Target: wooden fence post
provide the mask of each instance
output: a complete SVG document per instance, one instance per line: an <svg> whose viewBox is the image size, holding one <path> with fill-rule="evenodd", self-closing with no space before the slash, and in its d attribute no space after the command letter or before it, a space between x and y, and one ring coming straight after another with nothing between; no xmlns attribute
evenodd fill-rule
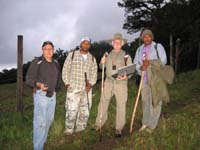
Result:
<svg viewBox="0 0 200 150"><path fill-rule="evenodd" d="M17 107L17 111L19 112L23 112L23 37L22 35L18 35L17 44L17 50L18 48L17 53L17 89L16 93Z"/></svg>

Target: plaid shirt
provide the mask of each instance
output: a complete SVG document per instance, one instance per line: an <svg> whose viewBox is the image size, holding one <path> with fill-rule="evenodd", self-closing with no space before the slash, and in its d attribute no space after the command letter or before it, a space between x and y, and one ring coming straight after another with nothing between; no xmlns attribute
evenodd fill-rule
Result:
<svg viewBox="0 0 200 150"><path fill-rule="evenodd" d="M96 60L88 51L87 56L87 57L86 61L80 52L80 50L74 52L74 56L72 60L72 56L73 52L70 52L67 57L64 64L62 72L62 78L65 84L70 84L70 87L75 90L79 90L81 91L85 89L85 72L87 73L87 77L88 81L91 85L94 85L96 83L97 77L97 65Z"/></svg>

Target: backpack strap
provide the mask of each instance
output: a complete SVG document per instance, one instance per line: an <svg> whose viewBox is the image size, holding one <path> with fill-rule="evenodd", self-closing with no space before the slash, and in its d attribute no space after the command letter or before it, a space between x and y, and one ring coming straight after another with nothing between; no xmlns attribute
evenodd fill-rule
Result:
<svg viewBox="0 0 200 150"><path fill-rule="evenodd" d="M92 56L92 62L94 62L95 57L91 54Z"/></svg>
<svg viewBox="0 0 200 150"><path fill-rule="evenodd" d="M139 46L138 52L140 53L141 49Z"/></svg>
<svg viewBox="0 0 200 150"><path fill-rule="evenodd" d="M72 53L71 59L73 62L74 56L76 49L74 49Z"/></svg>
<svg viewBox="0 0 200 150"><path fill-rule="evenodd" d="M157 58L160 59L157 47L157 42L154 46L155 50L156 50Z"/></svg>

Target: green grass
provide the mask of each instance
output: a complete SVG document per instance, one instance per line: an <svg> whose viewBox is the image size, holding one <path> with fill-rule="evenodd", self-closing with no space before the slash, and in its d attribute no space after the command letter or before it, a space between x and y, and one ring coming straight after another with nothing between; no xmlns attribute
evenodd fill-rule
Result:
<svg viewBox="0 0 200 150"><path fill-rule="evenodd" d="M131 79L129 83L129 96L127 106L127 122L124 131L124 135L122 139L114 139L116 105L114 97L112 100L109 109L109 116L108 120L103 128L103 141L99 142L99 134L90 130L95 121L97 113L97 106L99 101L100 91L100 84L97 84L94 88L93 106L92 107L87 129L82 132L81 138L75 137L74 143L67 143L64 132L65 110L65 93L64 89L57 94L57 101L55 119L51 127L45 147L48 150L91 150L89 149L105 150L109 149L116 150L181 150L200 150L200 74L200 70L184 73L177 76L174 84L169 86L169 90L171 101L169 104L163 106L162 114L158 126L152 134L149 134L145 132L138 132L138 128L140 127L142 114L141 111L141 103L139 102L132 135L128 134L132 111L137 91L135 84L135 80ZM16 101L15 97L16 89L16 84L5 84L0 86L0 150L27 150L32 149L32 136L33 132L32 128L33 110L33 102L30 89L24 86L24 111L22 114L16 112Z"/></svg>

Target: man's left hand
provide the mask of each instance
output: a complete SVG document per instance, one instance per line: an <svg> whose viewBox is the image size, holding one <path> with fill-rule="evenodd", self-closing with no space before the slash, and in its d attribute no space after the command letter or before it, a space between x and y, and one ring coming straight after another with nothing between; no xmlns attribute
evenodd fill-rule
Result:
<svg viewBox="0 0 200 150"><path fill-rule="evenodd" d="M118 80L127 80L128 79L127 75L123 75L125 76L119 76L115 79Z"/></svg>
<svg viewBox="0 0 200 150"><path fill-rule="evenodd" d="M92 85L88 82L87 81L85 88L86 92L88 93L92 87Z"/></svg>

